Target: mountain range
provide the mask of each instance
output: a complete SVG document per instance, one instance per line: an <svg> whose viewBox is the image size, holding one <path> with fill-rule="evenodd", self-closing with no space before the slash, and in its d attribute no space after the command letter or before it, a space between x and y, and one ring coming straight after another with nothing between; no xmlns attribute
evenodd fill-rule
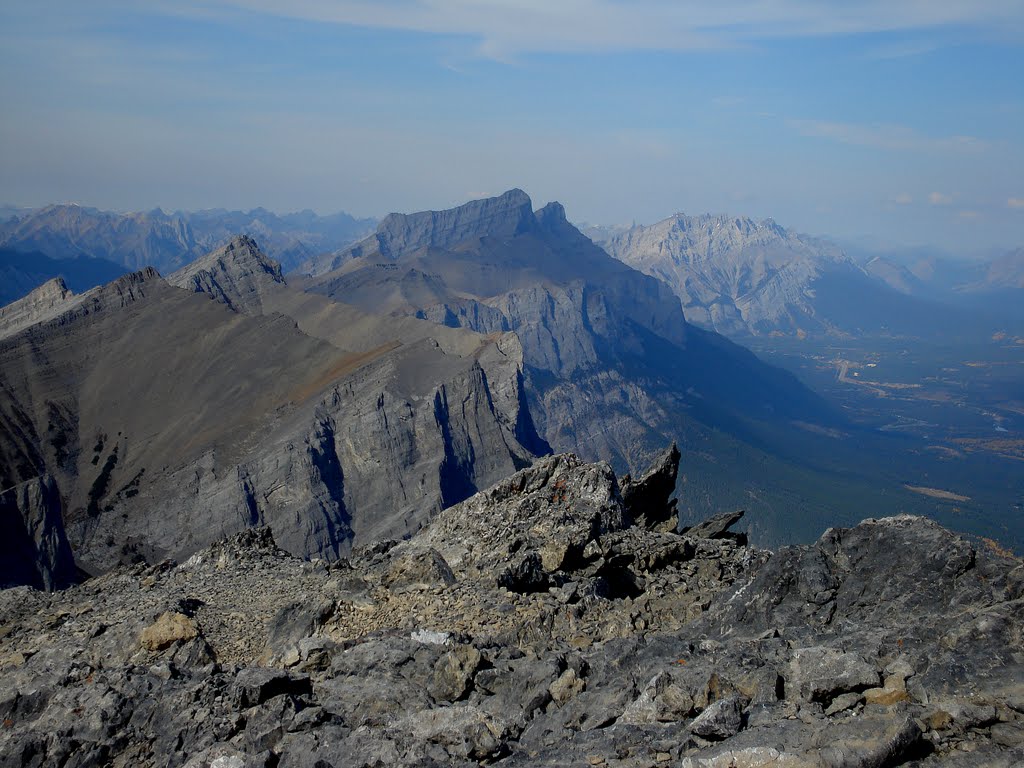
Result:
<svg viewBox="0 0 1024 768"><path fill-rule="evenodd" d="M721 215L689 216L678 214L652 225L626 228L591 228L587 230L605 250L625 263L666 282L680 298L689 321L736 338L771 335L860 336L868 335L946 337L952 334L993 332L999 325L952 300L953 289L987 295L999 288L1018 290L1021 282L1020 256L1010 255L975 270L975 283L945 290L923 290L924 281L908 268L876 257L862 265L833 243L792 232L771 221Z"/></svg>
<svg viewBox="0 0 1024 768"><path fill-rule="evenodd" d="M245 234L259 238L262 248L288 271L313 255L334 250L359 238L371 230L375 223L373 219L357 219L344 213L320 216L309 210L281 215L259 208L245 212L220 209L167 213L159 209L143 212L117 213L71 204L61 204L35 209L14 211L6 218L0 218L0 247L25 252L37 251L54 259L97 258L117 263L132 271L151 266L163 272L170 272L221 246L236 235Z"/></svg>
<svg viewBox="0 0 1024 768"><path fill-rule="evenodd" d="M55 586L77 578L67 567L69 551L76 568L95 574L123 561L184 557L222 536L256 525L268 525L279 545L298 556L338 559L356 546L412 534L437 513L552 451L573 451L588 460L606 460L619 472L638 472L672 440L682 448L680 522L691 521L733 505L750 509L746 533L765 543L810 540L822 521L855 523L863 509L919 509L922 505L886 457L898 455L901 445L853 426L841 412L786 373L716 333L691 325L670 286L613 258L570 224L558 202L538 208L521 189L447 210L388 215L368 238L305 262L304 274L288 273L244 234L163 276L151 266L78 294L58 277L0 311L0 502L14 550L35 552L35 558L9 559L3 582Z"/></svg>

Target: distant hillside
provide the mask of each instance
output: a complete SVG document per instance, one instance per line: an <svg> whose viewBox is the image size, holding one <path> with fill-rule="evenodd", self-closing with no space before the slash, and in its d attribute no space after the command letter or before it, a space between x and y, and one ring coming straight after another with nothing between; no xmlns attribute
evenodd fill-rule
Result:
<svg viewBox="0 0 1024 768"><path fill-rule="evenodd" d="M161 210L121 214L75 205L50 205L0 221L0 246L20 251L37 251L56 259L84 257L106 259L133 270L152 265L161 271L170 272L223 245L236 235L246 234L257 238L265 252L280 263L286 272L316 254L336 250L367 234L375 224L375 220L354 218L344 213L322 216L310 211L281 215L259 208L247 212L218 209L167 214Z"/></svg>
<svg viewBox="0 0 1024 768"><path fill-rule="evenodd" d="M971 310L991 318L995 323L1007 323L1019 328L1024 321L1024 248L1017 248L996 258L983 261L967 261L936 253L922 253L917 251L868 254L864 261L864 270L901 293Z"/></svg>
<svg viewBox="0 0 1024 768"><path fill-rule="evenodd" d="M39 253L25 253L6 248L0 248L0 306L4 306L24 296L52 278L61 277L69 288L77 293L108 282L125 273L125 269L120 265L104 259L52 259Z"/></svg>
<svg viewBox="0 0 1024 768"><path fill-rule="evenodd" d="M771 221L721 215L689 216L678 214L653 225L634 227L599 242L610 254L645 273L664 280L681 299L688 321L733 337L769 335L925 335L959 332L975 323L972 318L898 290L894 286L913 279L901 273L891 275L891 284L858 264L833 243L792 232ZM597 237L599 228L590 229Z"/></svg>

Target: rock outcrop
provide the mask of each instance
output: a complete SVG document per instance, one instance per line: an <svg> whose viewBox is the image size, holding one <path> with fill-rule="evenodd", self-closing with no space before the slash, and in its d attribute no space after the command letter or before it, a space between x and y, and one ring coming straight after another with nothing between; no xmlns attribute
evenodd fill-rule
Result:
<svg viewBox="0 0 1024 768"><path fill-rule="evenodd" d="M827 531L815 545L772 552L750 549L732 537L698 538L634 525L611 468L562 455L550 457L448 510L406 542L380 542L336 563L302 562L279 550L267 529L254 529L215 544L184 561L126 565L59 594L20 589L0 591L0 765L132 764L210 766L400 765L715 766L1018 765L1024 756L1024 661L1020 649L1024 564L982 545L976 546L922 518L903 516Z"/></svg>
<svg viewBox="0 0 1024 768"><path fill-rule="evenodd" d="M63 312L74 295L59 276L47 281L27 294L26 296L0 308L0 337L11 335L29 326L52 318Z"/></svg>

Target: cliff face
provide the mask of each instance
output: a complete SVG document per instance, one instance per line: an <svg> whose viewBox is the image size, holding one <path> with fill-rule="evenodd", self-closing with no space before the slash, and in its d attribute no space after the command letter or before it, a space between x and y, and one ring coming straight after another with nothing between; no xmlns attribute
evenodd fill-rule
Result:
<svg viewBox="0 0 1024 768"><path fill-rule="evenodd" d="M729 529L743 513L726 514L681 532L663 524L672 505L665 494L679 455L670 450L643 479L621 482L606 463L588 464L571 455L550 456L442 513L408 541L376 543L335 564L302 562L279 550L267 528L246 531L198 552L183 563L129 564L57 595L22 589L0 591L0 716L0 761L53 766L92 760L187 765L424 765L524 765L717 766L1018 765L1024 756L1024 664L1020 652L1024 564L984 544L976 545L922 518L899 516L826 531L815 544L772 552L754 549Z"/></svg>
<svg viewBox="0 0 1024 768"><path fill-rule="evenodd" d="M9 484L23 483L49 471L62 492L68 534L80 564L92 570L108 568L123 558L182 556L222 536L253 525L270 525L282 546L297 555L336 558L358 541L410 533L441 509L529 463L546 445L536 436L522 394L522 352L513 336L488 338L411 319L396 323L329 302L313 301L285 285L278 269L247 240L239 240L174 278L188 289L174 288L149 269L78 297L46 320L0 339L0 383L5 395L0 413L0 445Z"/></svg>
<svg viewBox="0 0 1024 768"><path fill-rule="evenodd" d="M77 570L64 528L60 495L53 477L44 474L0 493L0 530L4 531L0 545L0 588L24 585L46 590L61 589L69 586L77 581Z"/></svg>
<svg viewBox="0 0 1024 768"><path fill-rule="evenodd" d="M36 323L49 319L62 312L74 295L61 278L57 277L45 282L22 298L0 309L0 336L9 335Z"/></svg>

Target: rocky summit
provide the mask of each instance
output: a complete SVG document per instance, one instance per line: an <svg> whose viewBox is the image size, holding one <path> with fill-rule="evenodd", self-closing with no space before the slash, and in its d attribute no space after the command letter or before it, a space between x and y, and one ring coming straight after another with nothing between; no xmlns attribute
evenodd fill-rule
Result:
<svg viewBox="0 0 1024 768"><path fill-rule="evenodd" d="M1014 766L1024 761L1024 565L986 542L973 543L921 517L899 516L826 531L816 543L772 552L753 548L729 529L743 513L728 513L681 531L672 527L672 492L680 454L672 448L639 478L618 478L606 463L588 464L569 454L551 456L446 510L407 540L377 542L335 562L305 561L280 550L268 528L253 528L206 547L182 562L128 563L59 593L20 587L0 591L0 764L4 766L407 766L496 764L510 766Z"/></svg>

